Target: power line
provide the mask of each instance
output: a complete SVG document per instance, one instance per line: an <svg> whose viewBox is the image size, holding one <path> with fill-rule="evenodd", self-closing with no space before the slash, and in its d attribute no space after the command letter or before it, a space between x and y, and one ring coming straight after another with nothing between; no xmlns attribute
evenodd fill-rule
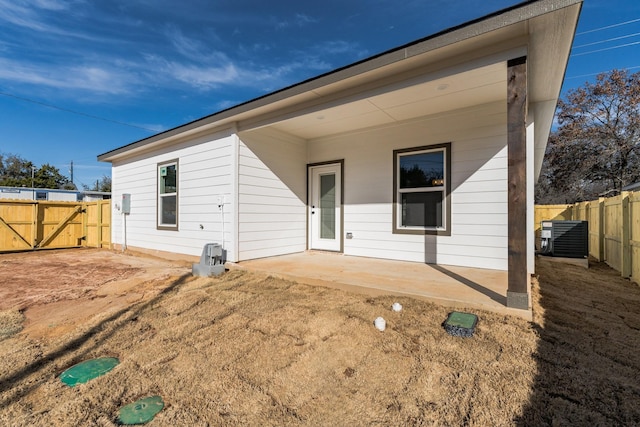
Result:
<svg viewBox="0 0 640 427"><path fill-rule="evenodd" d="M121 125L144 130L154 133L157 131L151 129L140 126L101 117L65 108L35 100L28 98L23 97L0 91L0 95L17 99L39 105L54 109L90 118L103 121Z"/></svg>
<svg viewBox="0 0 640 427"><path fill-rule="evenodd" d="M619 23L601 27L590 30L585 31L578 33L576 33L576 36L586 34L603 30L621 26L640 21L640 18L636 19L635 19Z"/></svg>
<svg viewBox="0 0 640 427"><path fill-rule="evenodd" d="M633 37L640 35L640 33L635 33L622 36L607 39L594 42L576 46L573 46L572 49L576 49L595 45L609 42L623 39Z"/></svg>
<svg viewBox="0 0 640 427"><path fill-rule="evenodd" d="M601 52L605 51L610 50L626 47L640 44L640 41L636 42L613 46L611 47L594 50L586 52L577 53L575 54L571 54L570 57L582 56L584 55Z"/></svg>
<svg viewBox="0 0 640 427"><path fill-rule="evenodd" d="M565 80L580 78L596 76L603 73L607 73L612 71L615 69L609 69L611 70L602 71L595 73L586 74L574 76L566 77ZM640 67L640 66L634 66L630 67L625 67L622 69L627 70L639 69Z"/></svg>

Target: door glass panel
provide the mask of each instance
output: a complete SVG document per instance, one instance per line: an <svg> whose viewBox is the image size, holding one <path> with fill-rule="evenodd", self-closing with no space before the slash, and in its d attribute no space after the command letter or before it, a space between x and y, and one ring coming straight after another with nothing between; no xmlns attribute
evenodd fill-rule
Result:
<svg viewBox="0 0 640 427"><path fill-rule="evenodd" d="M336 179L335 174L320 175L320 238L327 239L335 239L336 229L336 216L335 212L336 200L336 192L335 183Z"/></svg>

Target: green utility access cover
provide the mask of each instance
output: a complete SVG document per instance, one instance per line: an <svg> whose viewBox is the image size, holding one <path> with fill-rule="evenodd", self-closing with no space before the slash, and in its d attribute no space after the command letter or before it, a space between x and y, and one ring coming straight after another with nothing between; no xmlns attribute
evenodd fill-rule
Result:
<svg viewBox="0 0 640 427"><path fill-rule="evenodd" d="M144 424L153 419L157 413L158 413L164 408L164 403L161 397L156 395L156 396L147 397L122 407L119 412L119 422L124 425L129 425Z"/></svg>
<svg viewBox="0 0 640 427"><path fill-rule="evenodd" d="M479 318L475 314L460 312L451 312L447 318L443 325L445 329L450 335L466 337L472 337Z"/></svg>
<svg viewBox="0 0 640 427"><path fill-rule="evenodd" d="M104 357L102 358L92 359L79 363L64 371L60 376L61 381L68 386L73 387L78 384L85 383L92 379L96 378L105 374L119 364L119 360L117 358L109 357Z"/></svg>

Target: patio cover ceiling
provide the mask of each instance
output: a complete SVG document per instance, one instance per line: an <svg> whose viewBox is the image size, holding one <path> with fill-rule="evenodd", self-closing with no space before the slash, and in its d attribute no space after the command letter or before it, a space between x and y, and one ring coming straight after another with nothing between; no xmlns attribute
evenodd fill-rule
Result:
<svg viewBox="0 0 640 427"><path fill-rule="evenodd" d="M363 93L351 100L341 100L309 107L309 112L290 118L275 122L268 127L307 140L410 120L443 112L504 100L506 105L506 83L507 69L505 61L477 69L413 84L405 87L393 88L386 92L381 89ZM241 123L239 129L255 128L250 122L247 126Z"/></svg>

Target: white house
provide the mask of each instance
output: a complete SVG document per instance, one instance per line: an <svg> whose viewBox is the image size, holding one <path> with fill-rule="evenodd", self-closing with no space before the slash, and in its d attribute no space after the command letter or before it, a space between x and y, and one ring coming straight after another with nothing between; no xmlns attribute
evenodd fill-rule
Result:
<svg viewBox="0 0 640 427"><path fill-rule="evenodd" d="M77 201L78 197L78 191L73 190L53 189L48 189L24 187L10 187L2 186L0 189L0 199L26 200L59 201Z"/></svg>
<svg viewBox="0 0 640 427"><path fill-rule="evenodd" d="M112 163L113 206L121 209L122 194L130 195L130 215L113 215L112 241L130 248L198 256L206 242L222 242L231 262L311 250L335 251L348 255L503 270L509 274L508 306L527 309L530 274L534 270L533 195L583 0L540 0L525 3L411 43L100 155L98 160Z"/></svg>
<svg viewBox="0 0 640 427"><path fill-rule="evenodd" d="M69 201L71 202L82 201L86 202L100 200L109 199L111 193L86 190L72 190L56 189L0 186L0 199L26 200L49 201Z"/></svg>

